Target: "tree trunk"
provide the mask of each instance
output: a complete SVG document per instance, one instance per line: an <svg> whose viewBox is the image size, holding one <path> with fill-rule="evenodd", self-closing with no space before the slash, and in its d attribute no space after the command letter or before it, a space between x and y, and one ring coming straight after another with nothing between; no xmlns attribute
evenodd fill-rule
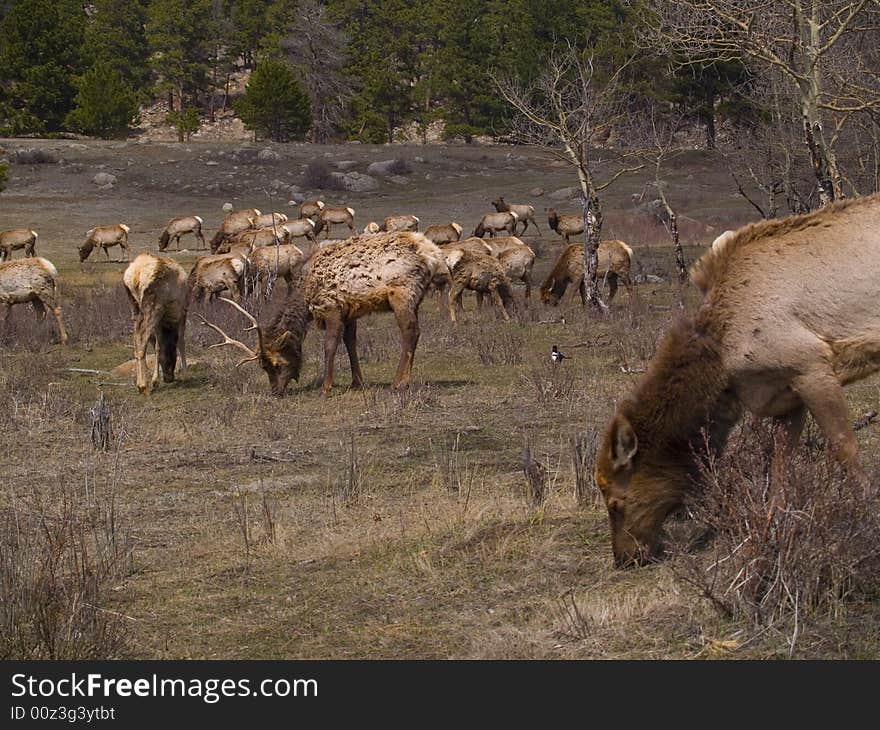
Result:
<svg viewBox="0 0 880 730"><path fill-rule="evenodd" d="M586 289L587 300L590 305L604 312L608 310L608 306L601 298L598 279L598 251L601 234L601 229L604 217L602 213L600 200L592 184L588 182L588 193L582 197L582 207L584 223L584 281Z"/></svg>
<svg viewBox="0 0 880 730"><path fill-rule="evenodd" d="M716 150L716 144L715 109L715 89L710 85L706 87L705 95L706 115L705 113L706 133L706 144L707 150Z"/></svg>

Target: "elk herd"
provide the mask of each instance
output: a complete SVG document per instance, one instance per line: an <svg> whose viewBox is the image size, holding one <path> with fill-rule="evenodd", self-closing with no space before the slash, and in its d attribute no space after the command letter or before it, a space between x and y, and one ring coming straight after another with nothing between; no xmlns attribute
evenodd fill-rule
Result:
<svg viewBox="0 0 880 730"><path fill-rule="evenodd" d="M784 435L777 449L783 456L795 447L809 411L822 431L831 453L858 477L861 469L842 387L880 370L880 320L875 303L880 266L880 195L835 204L813 213L757 223L722 234L691 269L702 302L669 329L642 380L620 405L606 430L596 458L595 478L608 510L614 558L619 566L649 561L659 553L661 525L693 487L700 447L720 450L743 410L776 419ZM210 242L210 255L198 257L189 272L166 254L169 245L189 233L204 245L203 219L195 215L171 219L159 238L159 253L141 252L130 261L122 277L133 315L137 387L143 392L174 379L177 362L186 370L185 337L187 318L201 299L220 296L246 320L256 340L249 345L202 318L201 323L222 338L209 347L233 347L265 371L272 392L280 396L303 369L303 340L312 323L323 330L323 395L331 394L337 348L342 341L350 361L352 388L365 385L357 350L357 320L377 312L392 312L400 334L400 352L393 388L407 388L420 335L419 308L431 288L446 292L449 318L455 324L465 290L475 291L479 303L487 296L508 321L514 307L513 281L524 284L524 302L530 299L535 252L519 238L531 225L541 234L532 205L509 204L499 197L468 238L458 222L434 224L419 233L420 219L413 215L390 215L356 233L354 208L310 200L300 205L297 218L251 209L229 212ZM28 301L42 318L48 309L56 319L61 344L68 342L52 263L36 254L37 231L18 229L0 232L0 311ZM570 237L584 233L582 215L560 215L550 208L547 225L568 243L539 289L542 303L556 305L571 285L586 304L583 243L570 243ZM605 240L598 247L599 276L613 299L621 282L632 296L633 249L621 240ZM84 262L94 248L120 247L129 259L128 224L91 228L78 252ZM286 281L284 296L276 296L260 321L246 309L247 296L269 298L279 278ZM147 372L147 350L152 345L157 355L152 374ZM348 238L328 239L333 226L345 226ZM302 238L311 245L304 251L293 240ZM10 260L14 251L23 249L25 258Z"/></svg>

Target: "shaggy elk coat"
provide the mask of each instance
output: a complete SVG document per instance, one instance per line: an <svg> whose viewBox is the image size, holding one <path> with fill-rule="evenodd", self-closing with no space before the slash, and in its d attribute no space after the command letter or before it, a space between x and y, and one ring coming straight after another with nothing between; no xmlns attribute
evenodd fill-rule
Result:
<svg viewBox="0 0 880 730"><path fill-rule="evenodd" d="M584 282L584 244L574 244L567 247L560 256L550 273L541 286L541 299L546 304L557 305L570 284L577 284L582 303L586 305L586 288ZM600 241L598 252L597 280L601 282L607 279L609 290L609 301L613 300L618 288L618 280L623 282L631 296L632 292L632 282L630 274L632 263L633 251L626 243L616 240Z"/></svg>
<svg viewBox="0 0 880 730"><path fill-rule="evenodd" d="M45 319L46 309L51 311L56 320L61 344L66 344L68 339L57 294L56 280L58 275L56 267L45 258L34 257L0 263L0 310L5 320L12 305L20 303L29 302L41 319Z"/></svg>
<svg viewBox="0 0 880 730"><path fill-rule="evenodd" d="M79 249L80 263L84 262L89 256L95 247L101 248L109 261L108 248L118 245L125 253L127 258L130 258L130 249L128 245L128 235L131 229L125 223L107 226L99 226L87 231L85 240Z"/></svg>
<svg viewBox="0 0 880 730"><path fill-rule="evenodd" d="M186 371L185 336L188 291L186 271L173 259L146 252L137 255L124 272L123 280L130 302L134 324L134 354L136 361L136 380L138 389L145 394L158 385L160 369L164 382L173 382L177 357L179 351L182 371ZM156 364L151 380L147 380L146 352L151 343L156 351Z"/></svg>
<svg viewBox="0 0 880 730"><path fill-rule="evenodd" d="M310 322L314 319L324 330L324 369L322 393L329 396L333 383L334 359L340 340L345 344L349 356L353 388L361 388L364 382L357 354L357 320L363 316L386 311L393 312L401 334L401 353L393 385L396 389L408 387L419 332L418 309L434 275L446 268L441 251L419 233L386 233L368 237L356 237L316 250L291 289L283 305L262 325L238 306L257 331L258 343L256 351L229 337L214 325L209 325L225 339L216 346L229 345L237 347L249 354L241 363L257 359L268 375L271 388L276 395L282 395L291 378L298 379L302 361L302 343Z"/></svg>
<svg viewBox="0 0 880 730"><path fill-rule="evenodd" d="M0 232L0 261L4 261L10 258L14 250L24 249L24 255L29 258L35 256L35 246L38 235L37 232L31 229L14 229Z"/></svg>
<svg viewBox="0 0 880 730"><path fill-rule="evenodd" d="M680 505L699 477L698 454L705 451L707 432L710 450L720 451L743 408L759 416L774 418L780 429L771 470L771 493L783 474L809 411L821 430L829 450L853 475L860 475L857 444L842 387L880 370L880 314L876 297L880 271L880 195L837 203L809 214L747 225L704 254L691 273L704 298L695 313L670 327L640 384L619 406L604 435L596 463L596 480L608 507L614 559L619 566L650 560L660 552L659 533L665 517Z"/></svg>
<svg viewBox="0 0 880 730"><path fill-rule="evenodd" d="M179 251L181 236L187 233L193 233L199 241L202 248L206 248L206 242L202 231L203 219L198 216L185 216L171 219L160 236L158 243L159 251L162 252L166 250L170 244L172 240L176 242L176 247Z"/></svg>

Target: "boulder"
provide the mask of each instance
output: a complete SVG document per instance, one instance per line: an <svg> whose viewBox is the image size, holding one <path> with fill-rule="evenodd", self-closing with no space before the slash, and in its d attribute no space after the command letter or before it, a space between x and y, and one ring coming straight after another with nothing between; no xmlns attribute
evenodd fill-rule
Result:
<svg viewBox="0 0 880 730"><path fill-rule="evenodd" d="M98 172L92 179L93 183L102 187L112 185L116 183L117 177L112 174L104 172Z"/></svg>
<svg viewBox="0 0 880 730"><path fill-rule="evenodd" d="M400 163L394 159L389 160L379 161L370 164L367 168L366 172L370 175L375 175L383 177L387 177L396 174L399 170L397 169Z"/></svg>
<svg viewBox="0 0 880 730"><path fill-rule="evenodd" d="M580 196L580 188L572 186L570 187L560 188L550 193L549 196L551 199L560 201L569 199Z"/></svg>
<svg viewBox="0 0 880 730"><path fill-rule="evenodd" d="M335 172L331 175L337 179L345 190L352 192L369 192L378 189L379 185L378 181L373 177L369 175L356 172L351 172L345 173Z"/></svg>
<svg viewBox="0 0 880 730"><path fill-rule="evenodd" d="M282 160L282 156L278 153L270 148L264 148L257 154L257 158L261 161L267 162L278 161Z"/></svg>

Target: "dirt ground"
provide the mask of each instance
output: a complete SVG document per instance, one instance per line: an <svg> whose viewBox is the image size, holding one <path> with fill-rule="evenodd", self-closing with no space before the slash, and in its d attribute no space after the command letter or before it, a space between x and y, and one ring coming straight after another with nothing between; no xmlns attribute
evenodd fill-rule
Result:
<svg viewBox="0 0 880 730"><path fill-rule="evenodd" d="M294 213L288 202L295 194L355 207L357 228L390 214L414 213L425 226L455 220L471 231L496 195L535 206L543 235L524 237L537 251L536 288L565 244L546 225L545 207L577 213L572 195L550 195L576 183L570 171L539 151L512 147L437 146L157 144L0 140L8 151L34 146L49 153L55 162L11 165L8 189L0 195L0 230L27 226L40 232L36 250L58 266L71 338L69 348L59 347L50 321L37 324L30 309L18 306L0 329L0 435L7 447L0 455L3 506L66 488L76 495L112 494L115 524L132 546L130 567L105 592L106 607L125 624L124 656L143 658L653 658L877 655L878 635L874 603L800 627L798 648L791 653L785 627L761 629L722 617L676 578L674 561L635 571L613 570L605 510L575 500L572 439L592 446L614 407L644 364L676 309L671 257L663 227L638 208L653 197L643 175L624 176L607 194L605 236L625 239L635 250L636 272L662 278L638 285L632 302L622 289L607 318L588 313L569 293L557 309L533 300L508 324L467 298L459 326L452 327L435 294L425 298L412 390L400 395L389 390L399 347L392 318L374 317L360 324L359 341L368 389L348 392L348 363L341 351L333 397L324 400L312 384L319 371L320 337L309 333L304 376L281 400L270 396L265 375L253 365L236 370L232 354L205 349L215 338L191 316L187 349L195 362L189 372L145 398L129 379L108 372L131 358L131 321L119 281L125 265L114 248L109 264L97 252L81 267L76 254L87 228L120 222L130 225L132 250L153 249L166 222L175 215L200 214L208 239L222 220L222 204ZM696 152L679 159L668 177L667 195L680 206L690 262L719 232L752 219L752 213L711 159ZM311 161L363 173L371 161L405 159L408 172L365 193L309 190L302 177ZM529 501L520 458L526 441L548 472L548 495L539 508ZM103 392L112 413L113 447L104 454L91 448L89 411ZM877 380L872 378L849 389L853 414L877 404ZM197 310L231 328L243 323L219 303ZM572 357L558 368L548 362L552 343ZM116 176L110 188L92 182L100 171ZM198 252L171 252L188 268ZM858 432L863 443L875 444L870 428ZM268 147L278 159L258 157Z"/></svg>

